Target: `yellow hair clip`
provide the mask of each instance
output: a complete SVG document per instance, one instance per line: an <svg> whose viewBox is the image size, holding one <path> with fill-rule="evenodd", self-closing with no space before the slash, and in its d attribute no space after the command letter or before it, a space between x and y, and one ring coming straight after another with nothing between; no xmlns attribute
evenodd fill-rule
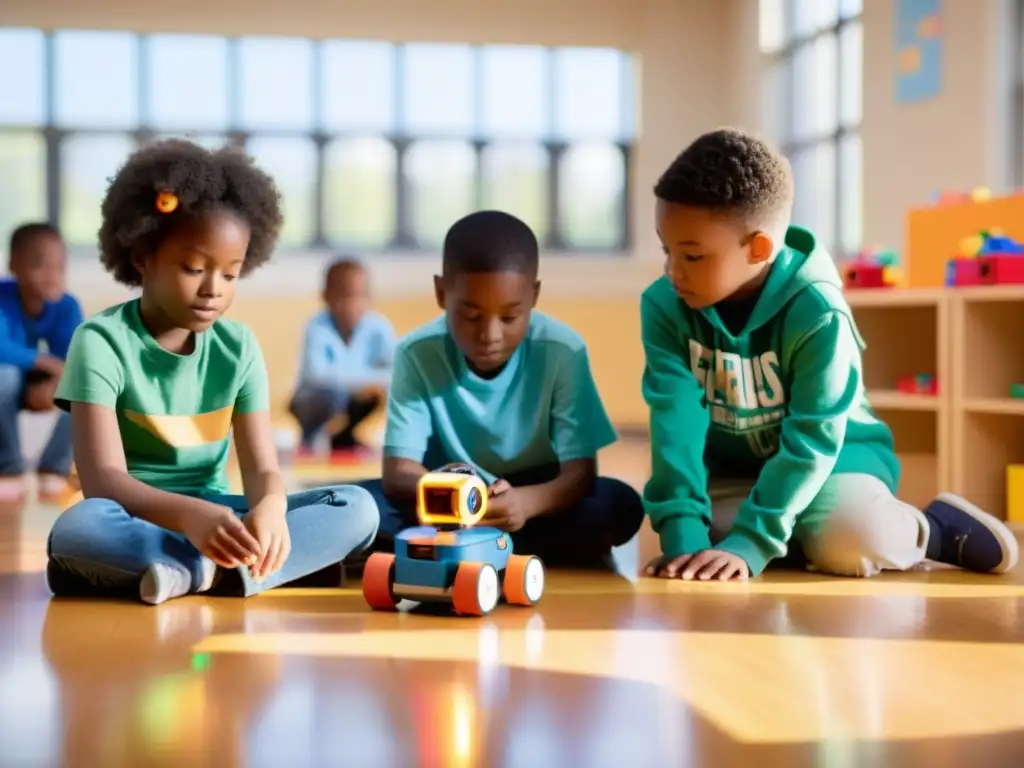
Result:
<svg viewBox="0 0 1024 768"><path fill-rule="evenodd" d="M169 214L173 212L177 209L179 202L179 198L173 193L164 191L158 194L156 200L156 207L158 211L165 214Z"/></svg>

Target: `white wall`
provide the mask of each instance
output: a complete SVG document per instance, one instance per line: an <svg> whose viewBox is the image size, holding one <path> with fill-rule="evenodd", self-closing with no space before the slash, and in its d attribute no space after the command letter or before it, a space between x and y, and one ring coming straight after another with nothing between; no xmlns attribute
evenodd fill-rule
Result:
<svg viewBox="0 0 1024 768"><path fill-rule="evenodd" d="M930 192L940 189L969 190L980 185L1003 191L1008 183L1008 143L1010 87L1008 75L1011 41L1010 0L947 0L943 3L944 51L943 91L935 100L904 106L894 100L894 3L887 0L864 0L864 111L862 135L864 148L864 208L865 242L903 248L905 211L926 204Z"/></svg>

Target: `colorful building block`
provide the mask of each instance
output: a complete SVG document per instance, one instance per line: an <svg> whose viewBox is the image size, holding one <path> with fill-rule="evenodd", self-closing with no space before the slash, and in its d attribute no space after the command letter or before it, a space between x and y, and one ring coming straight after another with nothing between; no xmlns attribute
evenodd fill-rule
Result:
<svg viewBox="0 0 1024 768"><path fill-rule="evenodd" d="M894 251L875 248L864 248L856 258L846 263L843 272L845 289L874 289L906 285L906 280L900 265L899 254Z"/></svg>
<svg viewBox="0 0 1024 768"><path fill-rule="evenodd" d="M1006 521L1014 523L1024 523L1024 464L1008 464L1006 470L1006 498Z"/></svg>
<svg viewBox="0 0 1024 768"><path fill-rule="evenodd" d="M881 288L886 286L884 278L886 266L858 263L851 264L846 270L844 282L845 287L849 289Z"/></svg>
<svg viewBox="0 0 1024 768"><path fill-rule="evenodd" d="M901 376L897 381L897 390L902 393L909 394L917 394L934 396L938 394L938 385L936 377L932 374L923 373Z"/></svg>
<svg viewBox="0 0 1024 768"><path fill-rule="evenodd" d="M981 284L978 260L973 258L956 258L949 261L947 267L947 285L954 286L968 286Z"/></svg>
<svg viewBox="0 0 1024 768"><path fill-rule="evenodd" d="M945 280L947 286L992 285L997 284L1024 284L1024 244L1004 235L998 228L990 228L960 241L958 255L947 262Z"/></svg>
<svg viewBox="0 0 1024 768"><path fill-rule="evenodd" d="M1018 255L993 255L991 256L979 256L977 260L980 284L985 285L1010 284L1024 284L1024 258Z"/></svg>

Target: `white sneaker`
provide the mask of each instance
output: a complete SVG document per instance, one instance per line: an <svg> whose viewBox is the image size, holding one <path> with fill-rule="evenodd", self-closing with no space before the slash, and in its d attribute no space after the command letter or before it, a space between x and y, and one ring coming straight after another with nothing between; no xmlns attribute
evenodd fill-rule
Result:
<svg viewBox="0 0 1024 768"><path fill-rule="evenodd" d="M188 594L191 588L192 582L192 574L180 565L166 563L154 563L145 572L140 582L139 590L141 601L153 605L158 605L168 600Z"/></svg>

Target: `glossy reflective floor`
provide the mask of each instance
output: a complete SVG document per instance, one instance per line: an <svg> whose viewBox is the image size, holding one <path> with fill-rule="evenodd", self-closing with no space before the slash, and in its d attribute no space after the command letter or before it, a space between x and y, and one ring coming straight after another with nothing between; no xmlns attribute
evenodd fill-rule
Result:
<svg viewBox="0 0 1024 768"><path fill-rule="evenodd" d="M370 614L355 585L345 589L279 590L248 601L196 597L152 607L112 602L51 600L42 576L45 535L56 511L33 506L0 514L0 765L13 767L260 766L291 768L322 766L670 767L695 766L1024 766L1024 577L982 578L939 569L858 581L779 571L746 585L698 585L622 578L609 574L552 573L544 602L535 610L502 607L482 621L413 613ZM603 471L628 477L643 465L642 449L621 449L602 464Z"/></svg>

